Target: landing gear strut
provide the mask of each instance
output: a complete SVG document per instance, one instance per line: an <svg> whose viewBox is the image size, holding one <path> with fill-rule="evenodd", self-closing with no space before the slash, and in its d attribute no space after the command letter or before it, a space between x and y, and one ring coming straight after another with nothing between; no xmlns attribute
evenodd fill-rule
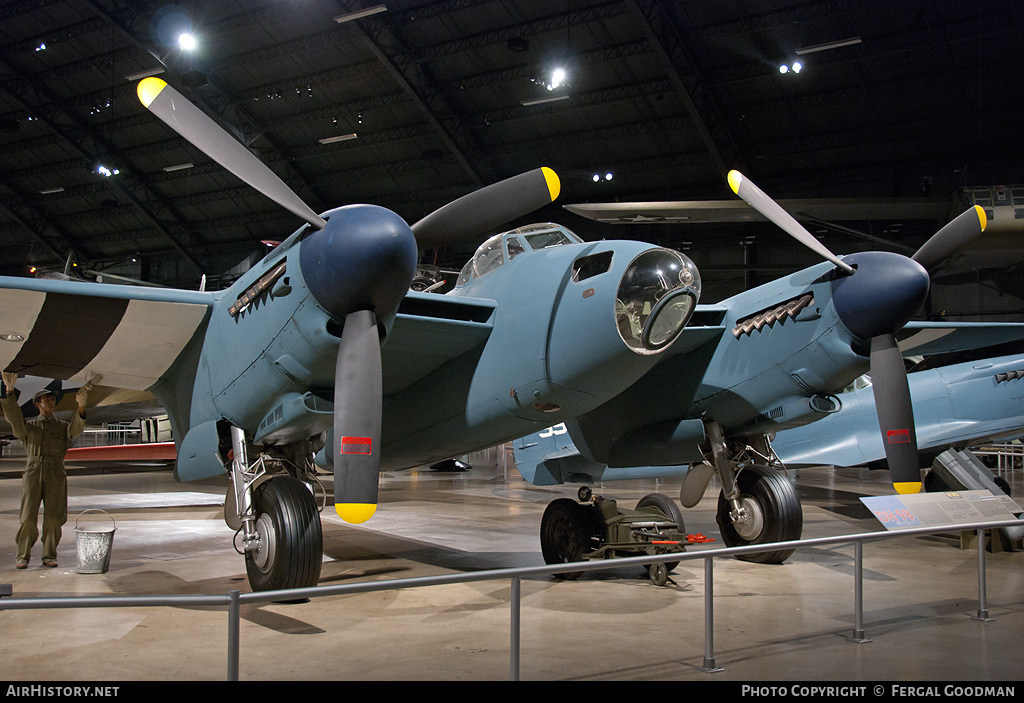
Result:
<svg viewBox="0 0 1024 703"><path fill-rule="evenodd" d="M707 425L715 466L723 485L719 498L716 518L726 545L731 547L796 540L802 535L802 509L795 489L783 472L767 464L775 460L767 438L759 438L758 446L746 445L731 451L716 422ZM783 549L774 551L738 556L740 560L761 563L780 564L793 555L794 549Z"/></svg>
<svg viewBox="0 0 1024 703"><path fill-rule="evenodd" d="M319 509L310 485L316 475L309 469L307 457L313 456L308 447L296 446L284 448L283 456L260 455L250 466L244 432L233 425L230 429L232 452L230 466L232 482L225 506L225 521L237 530L236 537L242 536L242 548L237 550L244 554L248 581L255 592L316 586L319 578L323 551L322 527L319 516ZM289 473L270 473L285 467Z"/></svg>

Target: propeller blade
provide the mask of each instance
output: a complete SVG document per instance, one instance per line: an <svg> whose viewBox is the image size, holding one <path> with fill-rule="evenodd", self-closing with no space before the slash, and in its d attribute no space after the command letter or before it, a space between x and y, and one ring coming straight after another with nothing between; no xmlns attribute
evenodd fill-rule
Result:
<svg viewBox="0 0 1024 703"><path fill-rule="evenodd" d="M554 171L545 166L479 189L443 206L412 225L412 229L420 246L427 247L453 242L476 236L492 228L506 223L553 202L560 192L560 181Z"/></svg>
<svg viewBox="0 0 1024 703"><path fill-rule="evenodd" d="M851 275L854 271L853 267L839 259L779 205L739 172L733 169L728 175L728 181L733 192L755 209L798 241L838 267Z"/></svg>
<svg viewBox="0 0 1024 703"><path fill-rule="evenodd" d="M166 82L156 77L148 77L139 82L137 89L138 97L146 108L204 153L236 176L269 198L319 229L324 228L325 220L312 210L275 174L245 147Z"/></svg>
<svg viewBox="0 0 1024 703"><path fill-rule="evenodd" d="M371 518L377 507L379 473L382 396L382 369L380 344L375 313L369 310L358 310L347 315L341 337L336 365L334 400L334 444L335 508L338 515L348 523L362 523Z"/></svg>
<svg viewBox="0 0 1024 703"><path fill-rule="evenodd" d="M983 232L987 224L987 218L983 208L975 205L955 218L928 239L912 257L916 261L930 272L936 268L954 253L968 244Z"/></svg>
<svg viewBox="0 0 1024 703"><path fill-rule="evenodd" d="M898 493L903 494L920 492L921 484L919 458L913 410L906 372L902 356L893 334L884 334L871 338L870 361L870 372L875 403L883 444L893 484Z"/></svg>

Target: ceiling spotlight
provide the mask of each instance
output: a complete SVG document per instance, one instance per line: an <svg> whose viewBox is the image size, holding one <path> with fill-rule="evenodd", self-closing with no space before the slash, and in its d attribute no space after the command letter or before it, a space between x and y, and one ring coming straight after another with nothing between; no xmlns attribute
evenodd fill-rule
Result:
<svg viewBox="0 0 1024 703"><path fill-rule="evenodd" d="M47 48L45 43L40 43L35 49L37 52L46 50L46 48Z"/></svg>
<svg viewBox="0 0 1024 703"><path fill-rule="evenodd" d="M594 182L598 182L600 181L600 177L598 174L594 174L592 178Z"/></svg>
<svg viewBox="0 0 1024 703"><path fill-rule="evenodd" d="M179 35L178 39L180 47L187 51L195 50L197 43L195 37L189 33L186 32Z"/></svg>
<svg viewBox="0 0 1024 703"><path fill-rule="evenodd" d="M106 177L119 174L119 169L113 168L115 169L108 168L107 166L100 164L102 165L97 165L96 170L97 173Z"/></svg>
<svg viewBox="0 0 1024 703"><path fill-rule="evenodd" d="M784 65L780 65L779 70L780 74L784 74L788 73L789 69L788 65L782 64Z"/></svg>
<svg viewBox="0 0 1024 703"><path fill-rule="evenodd" d="M794 73L798 73L800 72L802 68L802 64L799 62L794 62L792 68L792 69Z"/></svg>
<svg viewBox="0 0 1024 703"><path fill-rule="evenodd" d="M548 90L552 90L560 86L565 80L566 76L566 72L564 68L558 67L552 71L550 83L546 86Z"/></svg>
<svg viewBox="0 0 1024 703"><path fill-rule="evenodd" d="M610 172L609 172L605 174L605 180L608 181L612 180L613 176L614 175Z"/></svg>
<svg viewBox="0 0 1024 703"><path fill-rule="evenodd" d="M13 342L19 342L24 341L25 337L18 333L5 333L0 335L0 340L4 341Z"/></svg>

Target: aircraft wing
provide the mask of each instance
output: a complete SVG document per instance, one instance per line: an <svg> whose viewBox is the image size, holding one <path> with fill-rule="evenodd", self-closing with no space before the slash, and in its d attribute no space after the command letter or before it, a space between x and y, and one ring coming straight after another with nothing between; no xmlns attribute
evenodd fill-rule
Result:
<svg viewBox="0 0 1024 703"><path fill-rule="evenodd" d="M383 389L384 395L394 394L409 386L449 360L456 358L483 344L491 333L496 303L490 300L414 292L410 292L400 305L386 342L382 347Z"/></svg>
<svg viewBox="0 0 1024 703"><path fill-rule="evenodd" d="M965 351L984 348L1024 339L1024 324L1020 323L927 322L923 321L913 321L907 323L897 334L898 345L904 356L927 355Z"/></svg>
<svg viewBox="0 0 1024 703"><path fill-rule="evenodd" d="M710 200L703 201L626 202L573 204L562 206L568 211L589 219L610 224L691 224L756 221L768 221L745 202L737 200ZM779 200L778 204L798 220L857 221L875 219L911 219L944 220L949 214L950 202L920 198L862 198L829 200L813 199Z"/></svg>
<svg viewBox="0 0 1024 703"><path fill-rule="evenodd" d="M919 450L923 453L937 453L952 446L973 445L984 442L1012 439L1024 435L1024 355L1013 355L957 364L908 374ZM839 395L843 407L839 412L805 426L778 432L771 446L786 465L818 465L857 466L880 461L885 458L871 387Z"/></svg>
<svg viewBox="0 0 1024 703"><path fill-rule="evenodd" d="M206 318L215 298L213 293L46 279L0 277L0 368L7 371L60 380L84 383L101 374L103 386L135 390L147 390L164 374Z"/></svg>

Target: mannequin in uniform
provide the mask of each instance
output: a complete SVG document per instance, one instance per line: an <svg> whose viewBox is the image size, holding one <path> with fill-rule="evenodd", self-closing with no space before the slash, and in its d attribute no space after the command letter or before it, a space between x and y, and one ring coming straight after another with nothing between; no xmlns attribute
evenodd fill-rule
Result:
<svg viewBox="0 0 1024 703"><path fill-rule="evenodd" d="M57 566L57 548L67 516L67 480L63 460L72 440L84 432L85 406L91 384L81 387L76 396L78 406L69 423L54 417L56 398L53 393L45 389L36 393L33 400L40 413L38 417L26 421L13 392L18 374L3 372L2 377L6 393L0 400L5 417L11 426L14 435L24 443L27 457L23 479L20 524L16 537L18 548L15 567L25 569L30 561L31 549L39 537L38 518L40 501L43 505L42 540L43 547L42 564L51 568Z"/></svg>

